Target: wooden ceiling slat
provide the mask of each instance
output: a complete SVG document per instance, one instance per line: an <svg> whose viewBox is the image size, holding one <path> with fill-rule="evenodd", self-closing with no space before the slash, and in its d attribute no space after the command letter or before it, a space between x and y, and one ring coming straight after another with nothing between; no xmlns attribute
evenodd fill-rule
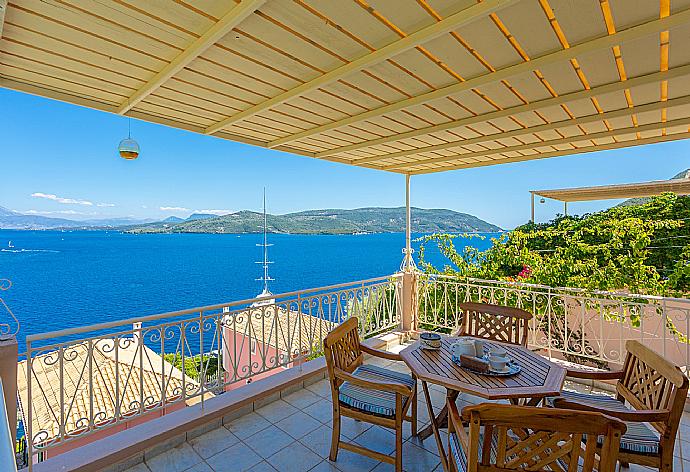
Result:
<svg viewBox="0 0 690 472"><path fill-rule="evenodd" d="M179 0L166 9L160 3L147 8L134 0L105 3L95 0L55 0L48 2L13 0L8 8L0 44L0 85L110 112L144 89L144 98L127 115L200 133L235 115L238 121L215 133L218 137L363 167L401 173L426 173L611 149L687 138L690 134L690 48L680 47L690 35L690 0L674 0L670 12L643 0L584 0L576 6L569 0L513 0L476 3L472 0L357 0L345 3L308 0L270 0L239 22L233 32L210 42L190 61L180 61L180 55L221 21L234 4L193 0ZM436 26L466 7L481 14L415 43L407 34ZM173 67L174 72L151 87L144 84ZM397 43L395 54L377 53Z"/></svg>

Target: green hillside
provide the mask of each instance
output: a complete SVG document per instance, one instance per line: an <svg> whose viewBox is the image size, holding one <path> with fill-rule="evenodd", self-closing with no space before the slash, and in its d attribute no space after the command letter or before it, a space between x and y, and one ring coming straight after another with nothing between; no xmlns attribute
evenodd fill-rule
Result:
<svg viewBox="0 0 690 472"><path fill-rule="evenodd" d="M312 210L282 215L267 215L267 230L272 233L313 234L347 234L363 232L369 233L382 232L402 232L405 228L405 208L365 208L350 210L334 209ZM263 214L251 211L242 211L218 217L174 223L159 223L135 226L126 231L132 233L255 233L263 231ZM412 221L413 231L426 233L441 232L466 232L470 231L497 232L500 228L472 215L443 209L426 209L412 208Z"/></svg>

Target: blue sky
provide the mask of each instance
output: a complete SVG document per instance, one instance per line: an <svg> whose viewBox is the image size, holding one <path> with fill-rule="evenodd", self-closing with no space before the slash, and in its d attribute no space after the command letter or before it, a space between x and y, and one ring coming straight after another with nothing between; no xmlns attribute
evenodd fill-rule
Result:
<svg viewBox="0 0 690 472"><path fill-rule="evenodd" d="M172 215L185 217L193 211L210 210L225 212L247 209L260 210L262 187L267 186L269 213L279 213L318 208L354 208L366 206L404 206L404 176L332 163L231 142L136 120L132 120L132 135L143 149L137 161L126 161L117 156L117 144L128 133L126 118L42 98L0 89L0 134L4 152L0 158L0 206L23 212L76 219L122 217L160 218ZM668 178L690 166L690 140L632 148L412 177L412 205L427 208L447 208L472 214L505 228L511 228L528 220L530 209L529 190L632 182ZM608 207L619 201L572 203L569 208L570 213L583 213ZM548 202L537 207L537 222L550 219L563 208L560 203Z"/></svg>

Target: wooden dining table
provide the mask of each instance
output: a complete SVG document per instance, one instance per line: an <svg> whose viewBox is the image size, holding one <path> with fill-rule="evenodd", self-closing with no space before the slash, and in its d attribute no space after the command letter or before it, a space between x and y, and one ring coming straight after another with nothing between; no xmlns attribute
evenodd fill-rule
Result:
<svg viewBox="0 0 690 472"><path fill-rule="evenodd" d="M449 400L454 402L460 393L466 393L490 400L507 400L514 404L535 406L546 397L559 395L567 373L565 369L523 346L489 340L483 340L489 348L500 347L506 350L510 358L522 368L520 372L510 376L496 376L477 373L457 365L452 359L451 347L459 337L442 336L441 348L437 350L424 349L420 340L400 351L401 357L416 377L421 381L425 396L431 425L419 432L419 436L424 439L434 434L444 470L448 470L447 458L440 434L440 428L447 426L447 409L446 405L435 415L427 383L431 383L444 387Z"/></svg>

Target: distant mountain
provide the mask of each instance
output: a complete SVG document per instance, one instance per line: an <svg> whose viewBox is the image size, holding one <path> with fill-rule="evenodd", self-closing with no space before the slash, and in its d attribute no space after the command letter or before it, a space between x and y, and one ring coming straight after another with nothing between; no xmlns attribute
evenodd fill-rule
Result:
<svg viewBox="0 0 690 472"><path fill-rule="evenodd" d="M642 197L640 198L635 198L627 199L616 206L620 207L628 206L641 205L650 202L650 197ZM690 178L690 169L687 169L670 178L670 180L675 180L679 179Z"/></svg>
<svg viewBox="0 0 690 472"><path fill-rule="evenodd" d="M267 215L268 231L274 233L312 234L336 234L390 232L402 232L405 228L405 207L396 208L363 208L351 210L334 209L312 210L282 215ZM132 227L126 230L132 233L255 233L263 231L263 214L250 211L240 211L227 215L204 219L188 220L175 224L160 225L160 223ZM412 225L415 232L431 233L436 232L463 232L474 231L493 232L502 231L499 227L468 214L442 209L428 209L412 208Z"/></svg>
<svg viewBox="0 0 690 472"><path fill-rule="evenodd" d="M136 225L147 224L151 223L156 220L146 219L122 218L96 219L78 221L61 218L56 218L37 215L27 215L4 208L0 206L0 229L7 229L34 230L61 229L82 229L111 228Z"/></svg>
<svg viewBox="0 0 690 472"><path fill-rule="evenodd" d="M185 221L185 219L174 216L170 216L161 221L163 223L179 223Z"/></svg>
<svg viewBox="0 0 690 472"><path fill-rule="evenodd" d="M214 214L199 213L195 213L191 215L185 220L188 221L201 220L215 218L219 216Z"/></svg>

